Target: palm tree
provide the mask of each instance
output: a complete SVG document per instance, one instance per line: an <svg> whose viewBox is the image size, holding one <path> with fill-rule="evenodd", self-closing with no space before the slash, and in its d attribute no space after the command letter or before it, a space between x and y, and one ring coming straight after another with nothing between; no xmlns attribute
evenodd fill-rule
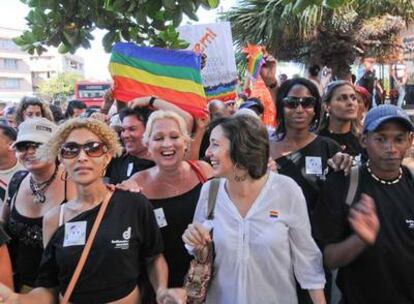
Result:
<svg viewBox="0 0 414 304"><path fill-rule="evenodd" d="M322 0L240 0L238 5L223 15L223 19L230 21L232 25L233 37L237 46L242 46L249 42L264 45L276 57L282 60L291 60L309 63L318 63L332 68L334 74L341 78L349 72L349 67L355 60L357 56L363 53L376 52L389 53L395 46L393 42L396 35L403 26L414 19L414 3L410 0L325 0L322 4ZM382 26L378 29L378 23Z"/></svg>

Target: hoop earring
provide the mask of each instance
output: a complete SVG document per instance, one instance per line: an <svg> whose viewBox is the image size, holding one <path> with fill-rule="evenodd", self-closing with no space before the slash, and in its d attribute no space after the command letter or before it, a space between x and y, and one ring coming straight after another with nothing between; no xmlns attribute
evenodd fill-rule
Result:
<svg viewBox="0 0 414 304"><path fill-rule="evenodd" d="M247 177L247 173L246 173L243 175L237 175L236 170L239 166L237 163L234 166L233 171L234 175L234 179L236 182L240 182L245 181Z"/></svg>

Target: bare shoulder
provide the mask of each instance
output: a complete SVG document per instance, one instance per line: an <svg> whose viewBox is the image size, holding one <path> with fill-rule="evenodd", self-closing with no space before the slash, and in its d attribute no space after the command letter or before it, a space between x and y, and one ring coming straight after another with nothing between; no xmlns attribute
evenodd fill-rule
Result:
<svg viewBox="0 0 414 304"><path fill-rule="evenodd" d="M206 163L208 162L197 160L199 161L196 161L197 164L201 169L207 178L208 179L212 178L213 176L213 170L210 164Z"/></svg>
<svg viewBox="0 0 414 304"><path fill-rule="evenodd" d="M152 177L154 174L154 167L135 173L132 177L131 175L130 180L132 180L138 184L138 186L143 186L146 184L151 183L152 179L153 179Z"/></svg>
<svg viewBox="0 0 414 304"><path fill-rule="evenodd" d="M43 244L45 248L47 244L52 236L59 226L59 217L60 213L61 205L60 205L53 208L46 213L43 218Z"/></svg>

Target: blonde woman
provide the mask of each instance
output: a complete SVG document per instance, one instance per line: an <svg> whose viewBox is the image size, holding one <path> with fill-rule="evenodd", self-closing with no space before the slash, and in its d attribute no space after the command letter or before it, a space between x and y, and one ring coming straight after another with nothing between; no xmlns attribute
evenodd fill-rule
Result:
<svg viewBox="0 0 414 304"><path fill-rule="evenodd" d="M181 235L192 221L202 185L206 180L212 176L212 168L205 161L186 161L185 157L190 144L190 140L185 121L180 115L171 111L158 110L150 115L143 137L143 142L156 166L133 175L124 185L138 185L142 188L142 192L152 203L164 242L165 248L164 254L169 268L169 287L182 287L184 277L188 269L191 258L187 252L181 239Z"/></svg>
<svg viewBox="0 0 414 304"><path fill-rule="evenodd" d="M45 251L37 280L37 287L27 295L14 294L3 286L0 287L0 296L5 300L14 300L20 303L56 303L58 294L62 296L66 290L98 212L104 199L110 197L108 206L98 230L88 258L70 299L71 303L140 303L140 292L137 286L137 279L144 265L146 266L159 303L183 303L185 293L180 294L178 290L166 290L168 271L162 252L163 248L161 238L151 206L143 195L119 190L111 193L104 183L102 177L111 158L121 153L121 148L116 133L101 121L90 119L72 119L63 124L41 151L43 157L52 158L59 157L67 172L69 177L76 185L77 197L52 210L46 215L43 223Z"/></svg>

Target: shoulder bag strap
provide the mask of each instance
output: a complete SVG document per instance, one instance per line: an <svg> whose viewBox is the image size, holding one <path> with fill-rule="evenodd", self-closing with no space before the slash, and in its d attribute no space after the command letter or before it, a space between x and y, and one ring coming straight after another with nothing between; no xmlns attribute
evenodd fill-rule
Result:
<svg viewBox="0 0 414 304"><path fill-rule="evenodd" d="M215 178L211 180L210 184L208 201L207 218L208 219L213 219L214 217L214 210L219 187L220 183L220 179L219 178Z"/></svg>
<svg viewBox="0 0 414 304"><path fill-rule="evenodd" d="M8 204L11 211L13 209L18 191L24 178L28 175L29 172L25 170L18 170L12 177L9 182L8 187L8 196L5 200L6 204Z"/></svg>
<svg viewBox="0 0 414 304"><path fill-rule="evenodd" d="M63 301L60 303L64 304L68 304L71 295L77 282L81 272L87 259L96 234L101 222L107 208L108 204L113 192L109 191L104 200L100 208L97 216L94 222L93 226L89 235L87 241L77 265L64 295Z"/></svg>
<svg viewBox="0 0 414 304"><path fill-rule="evenodd" d="M348 206L351 206L354 200L357 190L359 182L359 166L353 166L350 171L350 178L348 190L345 202Z"/></svg>
<svg viewBox="0 0 414 304"><path fill-rule="evenodd" d="M204 173L200 167L197 163L197 161L191 160L187 160L188 163L195 172L200 182L203 184L208 180Z"/></svg>

